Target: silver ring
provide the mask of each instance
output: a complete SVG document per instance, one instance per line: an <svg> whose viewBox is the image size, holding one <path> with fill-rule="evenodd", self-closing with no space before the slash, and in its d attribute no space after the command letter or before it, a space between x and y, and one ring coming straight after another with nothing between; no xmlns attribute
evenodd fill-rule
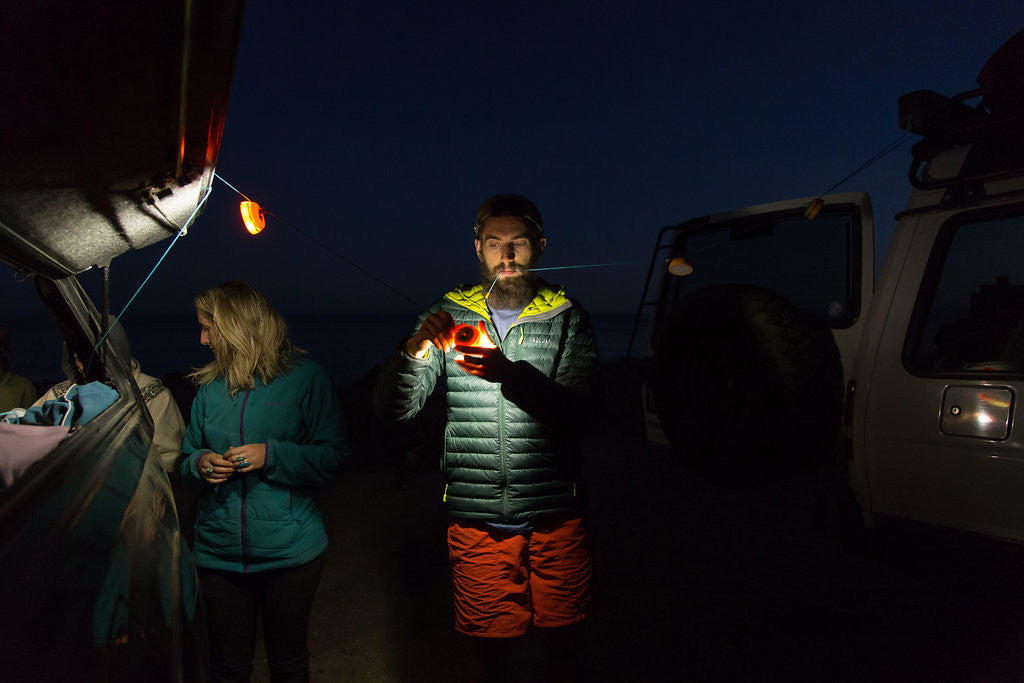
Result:
<svg viewBox="0 0 1024 683"><path fill-rule="evenodd" d="M207 466L204 471L205 471L206 475L211 475L215 469L211 466Z"/></svg>

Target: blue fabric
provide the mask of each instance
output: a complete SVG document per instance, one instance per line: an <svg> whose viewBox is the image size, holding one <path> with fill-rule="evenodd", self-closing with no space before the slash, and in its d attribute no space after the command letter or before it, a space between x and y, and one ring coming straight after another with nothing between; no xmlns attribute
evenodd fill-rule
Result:
<svg viewBox="0 0 1024 683"><path fill-rule="evenodd" d="M504 339L508 331L518 318L526 306L518 309L490 309L492 320L499 336L499 341Z"/></svg>
<svg viewBox="0 0 1024 683"><path fill-rule="evenodd" d="M75 405L63 397L46 401L40 406L35 406L28 408L18 408L3 414L2 421L11 424L17 424L47 426L72 426L75 409Z"/></svg>
<svg viewBox="0 0 1024 683"><path fill-rule="evenodd" d="M485 524L489 527L510 535L521 535L525 534L533 529L532 523L511 524L487 523Z"/></svg>
<svg viewBox="0 0 1024 683"><path fill-rule="evenodd" d="M101 382L97 381L82 385L74 385L61 397L45 401L42 405L8 412L2 415L3 421L14 424L29 424L47 426L79 426L87 423L115 402L119 396L118 392Z"/></svg>
<svg viewBox="0 0 1024 683"><path fill-rule="evenodd" d="M65 396L75 405L78 416L75 420L75 424L79 425L87 423L115 402L120 395L113 389L99 381L95 381L84 385L74 385Z"/></svg>
<svg viewBox="0 0 1024 683"><path fill-rule="evenodd" d="M42 405L16 409L0 414L0 424L4 425L0 431L0 478L6 486L11 486L28 467L45 456L68 434L71 428L88 422L112 404L119 396L116 391L98 381L83 386L73 385L64 396L44 401Z"/></svg>

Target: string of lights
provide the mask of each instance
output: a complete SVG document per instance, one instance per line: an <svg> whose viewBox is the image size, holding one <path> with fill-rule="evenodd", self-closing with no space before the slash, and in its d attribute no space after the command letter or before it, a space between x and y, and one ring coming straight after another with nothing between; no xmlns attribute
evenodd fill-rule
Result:
<svg viewBox="0 0 1024 683"><path fill-rule="evenodd" d="M258 234L264 227L265 215L270 215L332 255L341 260L410 303L422 308L422 304L324 242L279 215L262 208L218 173L214 173L214 177L244 199L240 208L245 225L251 234ZM822 196L829 193L886 156L910 139L913 134L908 132L901 135L851 172L835 183L813 200L805 212L809 219L814 219L823 204ZM179 228L167 215L160 211L165 220L178 229L175 237L146 277L114 319L116 325L148 282L181 236L185 234L212 191L212 183L183 226ZM638 260L532 268L533 272L617 266L641 264ZM684 258L677 258L670 263L669 272L676 275L686 275L692 272L692 267ZM94 347L94 352L110 332L108 327ZM485 297L489 297L498 278L494 279Z"/></svg>
<svg viewBox="0 0 1024 683"><path fill-rule="evenodd" d="M94 355L102 343L107 337L111 329L117 324L162 263L180 238L185 235L212 192L212 182L183 225L179 226L154 203L156 209L171 226L177 229L176 235L124 306L104 332L93 348Z"/></svg>
<svg viewBox="0 0 1024 683"><path fill-rule="evenodd" d="M285 219L279 215L261 207L217 173L214 176L244 199L240 207L242 217L248 231L252 234L258 234L265 226L264 216L268 215L273 217L313 242L323 249L361 272L406 300L422 308L423 306L390 284L310 234ZM628 265L639 263L631 261L536 268L531 268L531 272L541 271ZM485 297L489 296L498 278L495 279Z"/></svg>

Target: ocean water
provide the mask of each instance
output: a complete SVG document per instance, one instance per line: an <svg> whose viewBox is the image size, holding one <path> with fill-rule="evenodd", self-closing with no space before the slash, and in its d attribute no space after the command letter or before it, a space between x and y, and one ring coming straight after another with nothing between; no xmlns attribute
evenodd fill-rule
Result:
<svg viewBox="0 0 1024 683"><path fill-rule="evenodd" d="M410 333L415 322L415 316L393 316L340 315L320 317L295 317L288 320L294 342L309 352L311 358L325 366L338 386L347 386L363 378L386 360L401 338ZM175 320L124 321L134 356L140 363L145 373L158 377L206 364L211 352L199 344L199 328L194 318ZM44 388L64 378L60 367L61 337L50 321L34 318L6 319L10 337L11 370L29 378ZM633 314L604 314L596 313L592 315L597 334L602 360L609 361L625 357L633 324ZM634 355L638 354L643 342L642 328L634 345Z"/></svg>

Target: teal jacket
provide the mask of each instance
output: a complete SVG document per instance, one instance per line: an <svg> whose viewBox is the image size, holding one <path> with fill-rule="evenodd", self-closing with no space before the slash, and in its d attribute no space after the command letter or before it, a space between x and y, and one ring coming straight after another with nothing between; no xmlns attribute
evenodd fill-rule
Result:
<svg viewBox="0 0 1024 683"><path fill-rule="evenodd" d="M187 487L200 496L195 530L194 553L198 567L239 572L253 572L290 567L308 562L324 551L328 543L321 514L312 496L313 488L332 479L349 450L341 411L331 380L321 365L301 358L288 373L265 385L257 379L255 389L230 396L223 376L200 387L192 404L191 417L183 445L182 477ZM223 453L232 446L265 442L267 449L265 467L213 486L199 476L198 462L204 452Z"/></svg>
<svg viewBox="0 0 1024 683"><path fill-rule="evenodd" d="M405 421L416 415L439 382L446 388L447 415L442 466L446 477L444 499L451 517L502 523L518 523L576 510L582 505L580 436L599 419L599 353L591 320L580 305L567 297L562 289L545 283L499 344L503 352L513 364L509 379L500 385L469 374L453 362L458 352L441 353L432 347L425 359L410 357L402 342L382 371L375 390L375 407L383 419ZM450 291L422 315L438 309L450 312L456 324L484 322L493 341L498 339L480 284Z"/></svg>

